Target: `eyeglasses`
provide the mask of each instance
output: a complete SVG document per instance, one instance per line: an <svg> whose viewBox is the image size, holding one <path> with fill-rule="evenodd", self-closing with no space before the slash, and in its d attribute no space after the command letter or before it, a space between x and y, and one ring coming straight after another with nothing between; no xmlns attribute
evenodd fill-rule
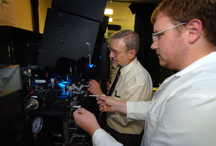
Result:
<svg viewBox="0 0 216 146"><path fill-rule="evenodd" d="M117 51L111 48L110 47L110 51L114 53L115 56L117 56L122 53L127 51L129 50L127 50L120 52Z"/></svg>
<svg viewBox="0 0 216 146"><path fill-rule="evenodd" d="M162 34L166 31L181 25L187 24L187 22L184 22L176 25L163 30L155 33L152 33L152 38L153 42L159 39Z"/></svg>

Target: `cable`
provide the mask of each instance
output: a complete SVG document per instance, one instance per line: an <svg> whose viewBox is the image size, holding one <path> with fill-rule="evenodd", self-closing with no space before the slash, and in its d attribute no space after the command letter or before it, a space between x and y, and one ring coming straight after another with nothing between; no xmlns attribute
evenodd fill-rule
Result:
<svg viewBox="0 0 216 146"><path fill-rule="evenodd" d="M39 87L38 87L30 92L24 99L24 100L28 98L31 94L35 92L35 90L38 90L36 89L43 87L41 86Z"/></svg>

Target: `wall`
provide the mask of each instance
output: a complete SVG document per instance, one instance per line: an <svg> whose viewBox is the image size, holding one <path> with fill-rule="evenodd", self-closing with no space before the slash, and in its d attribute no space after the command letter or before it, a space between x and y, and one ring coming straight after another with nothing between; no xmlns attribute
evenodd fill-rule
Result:
<svg viewBox="0 0 216 146"><path fill-rule="evenodd" d="M51 8L51 4L52 0L39 0L39 9L38 7L39 15L39 27L40 33L43 33L44 29L45 21L46 20L47 8Z"/></svg>
<svg viewBox="0 0 216 146"><path fill-rule="evenodd" d="M16 8L16 13L17 23L17 27L20 28L27 30L33 31L32 11L31 0L16 0L16 4L15 2ZM52 0L38 0L39 6L38 5L39 21L39 27L40 33L43 33L46 16L48 6L50 9Z"/></svg>

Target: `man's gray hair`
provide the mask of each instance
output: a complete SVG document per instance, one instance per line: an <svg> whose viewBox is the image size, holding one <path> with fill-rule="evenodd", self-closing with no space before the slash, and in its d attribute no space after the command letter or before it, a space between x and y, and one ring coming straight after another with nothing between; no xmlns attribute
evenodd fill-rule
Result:
<svg viewBox="0 0 216 146"><path fill-rule="evenodd" d="M120 30L114 33L110 36L110 40L113 39L118 39L123 38L125 44L127 49L129 50L133 49L136 50L136 54L139 51L140 43L139 35L132 30Z"/></svg>

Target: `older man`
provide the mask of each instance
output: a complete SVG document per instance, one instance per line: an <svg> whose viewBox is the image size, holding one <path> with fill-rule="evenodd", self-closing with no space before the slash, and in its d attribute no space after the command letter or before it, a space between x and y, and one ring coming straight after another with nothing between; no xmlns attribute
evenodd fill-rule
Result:
<svg viewBox="0 0 216 146"><path fill-rule="evenodd" d="M152 89L152 82L151 78L149 74L146 70L139 62L136 57L136 55L139 49L139 37L134 31L130 30L121 30L114 33L110 36L110 57L114 66L118 68L117 69L111 84L110 90L108 92L108 96L112 96L112 98L118 101L147 101L151 99ZM144 129L144 121L128 121L128 120L125 114L109 112L107 114L107 123L109 127L109 133L118 141L124 144L124 146L140 146L141 141ZM93 94L103 95L102 90L101 92L100 85L95 80L89 81L89 86L88 90ZM116 80L118 77L118 81Z"/></svg>

